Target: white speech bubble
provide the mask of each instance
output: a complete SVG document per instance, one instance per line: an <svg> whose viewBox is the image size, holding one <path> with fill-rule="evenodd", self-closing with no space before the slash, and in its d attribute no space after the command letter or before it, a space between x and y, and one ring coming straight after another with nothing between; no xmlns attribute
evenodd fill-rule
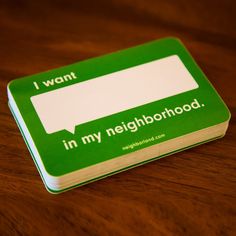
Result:
<svg viewBox="0 0 236 236"><path fill-rule="evenodd" d="M58 89L31 97L31 100L35 109L36 110L46 132L49 134L65 129L73 134L75 130L75 126L104 117L152 102L175 95L194 89L199 87L178 56L174 55L168 57L116 72Z"/></svg>

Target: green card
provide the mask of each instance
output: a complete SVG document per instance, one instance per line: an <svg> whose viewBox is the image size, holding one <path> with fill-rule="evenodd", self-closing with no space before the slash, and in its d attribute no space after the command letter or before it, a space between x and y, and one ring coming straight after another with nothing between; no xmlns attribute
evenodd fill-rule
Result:
<svg viewBox="0 0 236 236"><path fill-rule="evenodd" d="M224 135L230 118L230 113L222 100L184 46L177 38L165 38L103 56L76 63L71 65L11 81L8 87L9 104L48 190L52 192L58 192L126 169L180 150Z"/></svg>

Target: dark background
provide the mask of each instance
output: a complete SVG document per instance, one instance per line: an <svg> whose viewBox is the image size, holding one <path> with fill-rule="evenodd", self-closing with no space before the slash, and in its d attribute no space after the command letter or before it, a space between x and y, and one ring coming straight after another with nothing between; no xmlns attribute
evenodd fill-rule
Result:
<svg viewBox="0 0 236 236"><path fill-rule="evenodd" d="M235 1L198 1L194 0L184 1L125 0L99 1L0 1L0 235L236 235L236 123L236 18ZM224 138L165 158L70 191L59 195L51 195L45 189L20 133L10 113L7 104L6 86L9 81L16 78L44 71L139 44L166 36L177 36L183 41L231 110L232 116L228 132Z"/></svg>

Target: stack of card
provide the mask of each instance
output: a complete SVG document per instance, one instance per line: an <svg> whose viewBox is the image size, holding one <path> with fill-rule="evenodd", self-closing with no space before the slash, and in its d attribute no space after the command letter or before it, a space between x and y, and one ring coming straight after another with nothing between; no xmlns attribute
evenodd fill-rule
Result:
<svg viewBox="0 0 236 236"><path fill-rule="evenodd" d="M18 79L9 83L8 88L9 105L46 187L51 193L58 193L133 167L223 136L227 129L230 117L229 110L194 60L179 40L174 38L167 38L155 41L114 53L80 62L54 70Z"/></svg>

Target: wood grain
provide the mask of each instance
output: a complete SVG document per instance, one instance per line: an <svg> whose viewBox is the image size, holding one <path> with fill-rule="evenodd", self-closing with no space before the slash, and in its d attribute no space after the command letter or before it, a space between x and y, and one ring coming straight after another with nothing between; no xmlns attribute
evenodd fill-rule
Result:
<svg viewBox="0 0 236 236"><path fill-rule="evenodd" d="M0 12L0 235L236 235L236 93L235 89L236 77L236 32L235 1L156 1L152 0L74 1L0 1ZM166 36L177 36L183 41L231 110L232 117L227 135L222 139L165 158L59 195L50 195L45 189L20 133L11 115L7 105L6 87L8 82L15 78L44 71L139 44Z"/></svg>

